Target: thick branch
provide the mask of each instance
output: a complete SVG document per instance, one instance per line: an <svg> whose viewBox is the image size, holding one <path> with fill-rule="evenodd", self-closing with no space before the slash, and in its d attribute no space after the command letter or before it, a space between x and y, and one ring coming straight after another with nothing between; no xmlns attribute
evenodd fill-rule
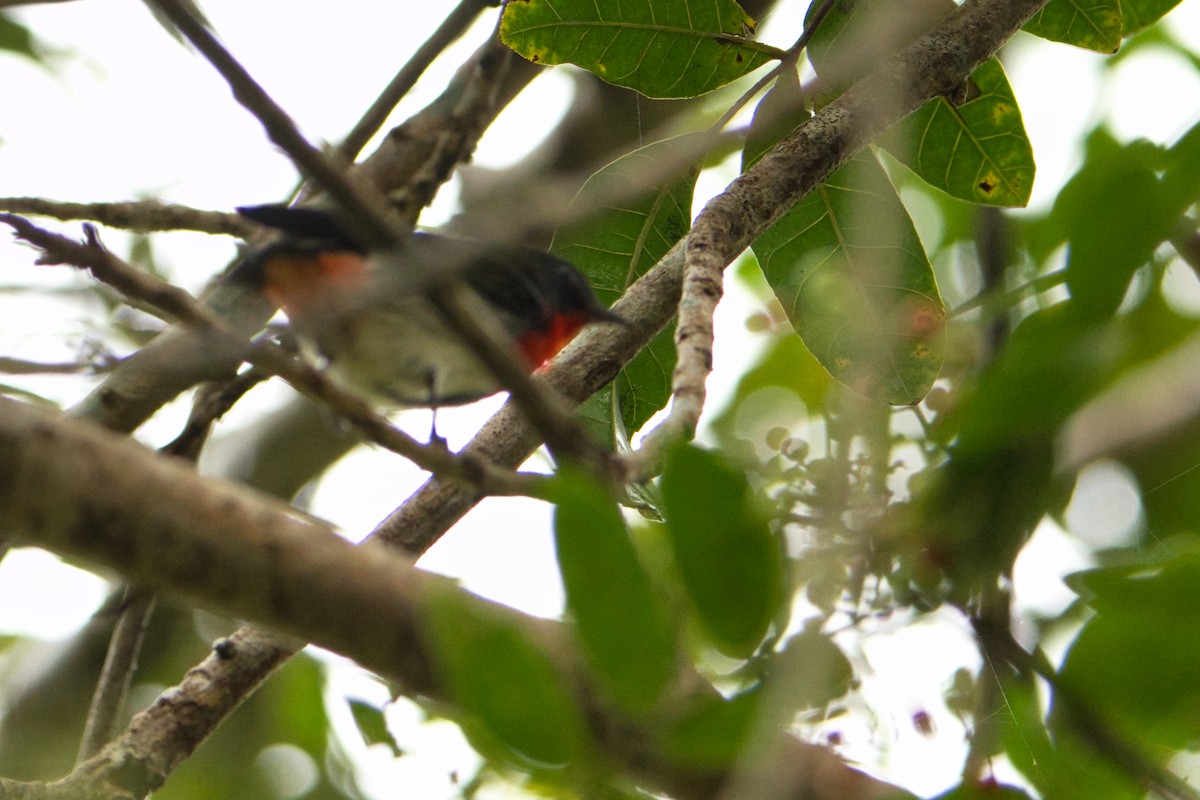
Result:
<svg viewBox="0 0 1200 800"><path fill-rule="evenodd" d="M438 598L457 592L473 612L518 630L556 665L592 724L596 745L640 778L683 797L714 798L724 780L722 773L680 766L655 753L647 732L612 712L600 697L593 695L563 627L463 593L448 580L420 572L379 547L355 548L326 526L297 518L289 507L234 486L200 478L185 464L158 456L130 439L13 400L0 399L0 515L13 537L120 572L135 585L180 594L235 617L250 618L340 652L397 681L405 692L453 703L439 672L428 623ZM797 797L880 798L894 789L849 769L825 749L792 741L797 761L806 767ZM258 637L259 657L274 666L295 644ZM219 661L241 660L240 646L254 635L217 643L212 657ZM689 673L682 673L675 688L689 696L708 695L713 691ZM73 789L84 790L98 764L109 764L104 753L66 781ZM118 780L137 796L155 787L141 783L131 785L133 770L126 770ZM818 775L838 779L825 787L816 783ZM687 708L681 696L664 707ZM212 675L200 677L204 689L212 686Z"/></svg>

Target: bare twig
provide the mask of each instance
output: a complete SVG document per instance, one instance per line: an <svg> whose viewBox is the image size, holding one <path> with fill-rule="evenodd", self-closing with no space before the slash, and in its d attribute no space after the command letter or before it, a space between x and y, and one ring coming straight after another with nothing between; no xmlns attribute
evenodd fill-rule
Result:
<svg viewBox="0 0 1200 800"><path fill-rule="evenodd" d="M11 374L60 374L99 373L113 368L120 361L110 358L105 358L72 362L38 362L4 356L0 356L0 373Z"/></svg>
<svg viewBox="0 0 1200 800"><path fill-rule="evenodd" d="M138 232L185 230L246 238L255 227L236 214L203 210L151 200L104 203L72 203L33 197L2 197L0 201L0 211L47 217L66 221L77 220L90 220L110 227Z"/></svg>
<svg viewBox="0 0 1200 800"><path fill-rule="evenodd" d="M248 391L272 375L268 371L255 367L244 371L228 381L202 385L197 391L188 420L180 434L162 449L165 453L182 457L195 461L208 438L212 426Z"/></svg>
<svg viewBox="0 0 1200 800"><path fill-rule="evenodd" d="M119 712L125 701L137 664L143 638L157 597L152 591L127 586L118 619L111 636L106 656L88 713L77 759L78 764L95 755L114 735Z"/></svg>

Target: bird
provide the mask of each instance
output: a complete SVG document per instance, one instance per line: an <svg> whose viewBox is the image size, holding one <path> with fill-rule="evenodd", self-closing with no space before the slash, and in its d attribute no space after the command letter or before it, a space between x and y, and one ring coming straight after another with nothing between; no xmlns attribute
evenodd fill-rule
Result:
<svg viewBox="0 0 1200 800"><path fill-rule="evenodd" d="M230 277L261 292L270 303L283 310L303 350L325 368L331 380L377 404L395 407L437 407L467 404L499 392L502 387L481 360L450 328L403 265L439 268L462 279L494 313L512 339L531 373L551 358L585 326L592 323L629 324L599 301L583 274L571 262L536 248L416 232L393 257L379 258L358 246L331 212L317 208L270 204L237 207L241 216L284 233L282 237L244 257Z"/></svg>

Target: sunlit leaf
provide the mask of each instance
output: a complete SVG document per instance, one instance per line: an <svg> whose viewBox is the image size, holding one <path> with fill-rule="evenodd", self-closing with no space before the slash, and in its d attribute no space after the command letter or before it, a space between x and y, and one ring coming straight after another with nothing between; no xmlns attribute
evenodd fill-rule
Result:
<svg viewBox="0 0 1200 800"><path fill-rule="evenodd" d="M1156 22L1179 4L1181 0L1121 0L1120 4L1123 22L1123 36L1128 37L1148 27Z"/></svg>
<svg viewBox="0 0 1200 800"><path fill-rule="evenodd" d="M669 451L661 483L670 539L686 587L699 616L718 646L732 656L749 656L764 637L782 598L781 552L744 474L711 452L681 445Z"/></svg>
<svg viewBox="0 0 1200 800"><path fill-rule="evenodd" d="M1102 53L1113 53L1118 50L1123 33L1122 4L1119 0L1051 0L1026 23L1024 30L1036 36Z"/></svg>
<svg viewBox="0 0 1200 800"><path fill-rule="evenodd" d="M635 280L663 257L690 227L692 197L696 181L695 157L686 150L695 137L681 137L649 144L614 161L590 177L573 200L571 211L590 212L581 223L558 229L551 249L583 270L604 302L612 303ZM598 436L610 444L632 434L666 404L670 391L670 377L676 361L671 324L634 358L615 381L584 404L579 412Z"/></svg>
<svg viewBox="0 0 1200 800"><path fill-rule="evenodd" d="M944 309L931 268L912 223L885 173L870 153L863 153L841 168L756 240L753 247L768 280L806 346L835 378L868 397L894 404L919 403L939 373L944 347Z"/></svg>
<svg viewBox="0 0 1200 800"><path fill-rule="evenodd" d="M1032 150L1014 94L999 61L993 58L975 70L967 87L967 100L957 104L945 97L934 98L889 130L879 142L894 156L932 185L959 199L990 205L1023 206L1029 201L1035 170Z"/></svg>
<svg viewBox="0 0 1200 800"><path fill-rule="evenodd" d="M634 550L617 502L584 474L560 471L555 488L555 541L569 609L574 618L577 631L591 663L610 692L627 709L636 713L650 707L676 672L675 636L663 610L653 595L651 583Z"/></svg>
<svg viewBox="0 0 1200 800"><path fill-rule="evenodd" d="M19 54L36 61L42 60L41 54L30 31L4 14L0 14L0 51L7 51Z"/></svg>
<svg viewBox="0 0 1200 800"><path fill-rule="evenodd" d="M597 3L590 0L526 0L506 4L500 30L502 40L525 58L540 64L574 63L613 84L628 87L654 98L691 98L720 87L779 56L780 50L752 41L753 22L733 0L653 0L618 3Z"/></svg>

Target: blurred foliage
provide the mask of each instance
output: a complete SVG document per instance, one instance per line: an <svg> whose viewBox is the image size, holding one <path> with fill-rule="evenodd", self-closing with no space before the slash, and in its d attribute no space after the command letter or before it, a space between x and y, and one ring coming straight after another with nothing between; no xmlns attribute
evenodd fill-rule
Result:
<svg viewBox="0 0 1200 800"><path fill-rule="evenodd" d="M762 303L746 324L737 382L724 407L711 409L699 443L672 448L656 486L662 519L632 519L593 477L563 469L552 481L555 545L580 675L567 658L446 585L427 604L425 632L452 697L426 711L457 724L480 758L474 773L453 776L460 797L474 797L501 783L537 797L642 798L652 791L602 753L594 725L599 709L625 727L603 734L701 776L735 768L783 729L837 747L856 723L885 775L894 713L869 686L887 667L864 654L871 637L949 618L976 648L977 662L949 665L942 697L927 699L960 727L940 735L928 710L909 712L914 735L968 740L963 770L940 800L1107 800L1140 797L1200 746L1195 591L1200 582L1200 401L1183 391L1168 404L1142 376L1200 342L1200 124L1170 142L1124 141L1099 124L1083 144L1079 167L1046 211L1011 212L1029 200L1035 165L1018 102L998 59L949 96L931 101L834 174L758 239L732 272ZM360 745L393 760L413 757L382 705L327 697L319 661L298 657L177 770L157 797L361 797L364 766L350 752ZM535 0L506 6L500 33L521 54L547 64L568 61L649 96L697 97L741 76L782 52L753 40L753 23L733 1L605 4ZM680 156L690 139L679 136L622 153L583 186L577 208L634 187L555 237L554 249L583 267L609 302L662 257L687 230L701 159ZM871 65L859 61L912 39L912 19L893 27L895 3L836 2L804 65L788 60L759 102L741 157L747 168ZM1174 5L1156 0L1054 1L1026 27L1036 35L1107 53L1138 30L1127 48L1172 47L1200 72L1200 58L1152 24ZM582 413L610 443L623 445L667 403L674 351L667 331ZM1068 521L1081 464L1065 454L1081 451L1119 465L1136 485L1136 522L1100 547ZM1059 530L1094 565L1066 580L1073 598L1054 610L1023 609L1017 562L1041 526ZM203 652L199 640L176 625L164 661L151 646L139 680L167 686ZM1131 384L1141 436L1079 426L1081 418ZM35 56L24 29L0 16L0 47ZM683 105L694 128L718 117L712 102ZM42 745L67 769L72 735ZM921 3L925 20L947 12L947 1ZM152 263L150 243L138 241L133 260ZM6 642L2 657L20 659L20 643ZM308 778L289 795L280 777Z"/></svg>

